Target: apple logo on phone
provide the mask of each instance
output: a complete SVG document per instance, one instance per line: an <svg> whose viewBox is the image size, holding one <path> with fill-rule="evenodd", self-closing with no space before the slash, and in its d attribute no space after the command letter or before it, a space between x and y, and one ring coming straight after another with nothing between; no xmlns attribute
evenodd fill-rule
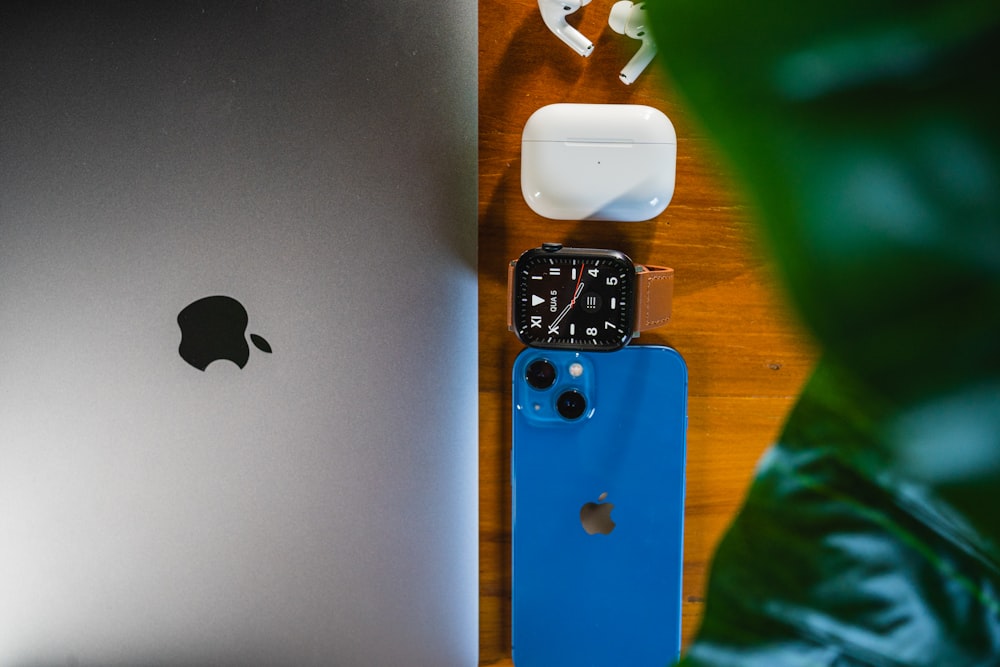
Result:
<svg viewBox="0 0 1000 667"><path fill-rule="evenodd" d="M177 315L177 322L181 329L180 356L193 367L203 371L214 361L229 360L242 369L247 364L249 357L249 347L246 340L246 331L248 324L248 314L244 306L232 297L217 295L202 298L188 305ZM265 339L255 334L250 334L250 339L259 350L270 354L273 350Z"/></svg>
<svg viewBox="0 0 1000 667"><path fill-rule="evenodd" d="M589 535L598 534L608 535L613 531L616 525L611 517L611 513L615 506L614 503L604 502L608 495L606 491L599 496L598 502L588 502L583 505L580 511L580 520L583 528Z"/></svg>

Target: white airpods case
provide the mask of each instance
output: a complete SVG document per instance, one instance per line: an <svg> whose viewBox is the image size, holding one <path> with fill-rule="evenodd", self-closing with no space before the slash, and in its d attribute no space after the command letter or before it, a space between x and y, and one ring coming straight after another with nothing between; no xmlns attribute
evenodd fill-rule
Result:
<svg viewBox="0 0 1000 667"><path fill-rule="evenodd" d="M564 220L644 221L659 215L669 204L674 191L676 163L676 134L672 124L665 114L649 106L610 104L574 104L562 103L543 107L534 112L525 125L522 136L521 184L523 196L532 210L546 218Z"/></svg>

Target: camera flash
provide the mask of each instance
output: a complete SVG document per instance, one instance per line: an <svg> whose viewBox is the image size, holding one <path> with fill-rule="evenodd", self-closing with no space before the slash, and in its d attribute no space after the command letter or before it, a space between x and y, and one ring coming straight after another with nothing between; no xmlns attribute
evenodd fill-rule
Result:
<svg viewBox="0 0 1000 667"><path fill-rule="evenodd" d="M569 372L570 376L574 378L578 378L582 375L584 370L582 364L578 362L573 362L569 367Z"/></svg>
<svg viewBox="0 0 1000 667"><path fill-rule="evenodd" d="M539 412L541 409L541 405L538 403L536 403L532 406L535 412Z"/></svg>

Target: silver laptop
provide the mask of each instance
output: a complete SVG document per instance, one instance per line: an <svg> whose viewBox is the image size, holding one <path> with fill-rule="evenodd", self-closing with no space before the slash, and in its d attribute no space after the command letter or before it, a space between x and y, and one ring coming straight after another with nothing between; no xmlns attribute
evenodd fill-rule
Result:
<svg viewBox="0 0 1000 667"><path fill-rule="evenodd" d="M473 2L206 2L172 3L5 3L0 12L0 665L276 665L468 667L478 661L476 202L476 14Z"/></svg>

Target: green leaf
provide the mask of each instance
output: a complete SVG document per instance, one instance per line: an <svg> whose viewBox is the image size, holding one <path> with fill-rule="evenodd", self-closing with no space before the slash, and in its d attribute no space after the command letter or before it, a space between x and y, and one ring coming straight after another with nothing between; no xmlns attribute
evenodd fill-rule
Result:
<svg viewBox="0 0 1000 667"><path fill-rule="evenodd" d="M662 60L670 79L728 159L800 316L821 343L827 360L811 381L713 563L705 622L688 659L699 664L960 664L997 661L1000 654L1000 549L1000 315L1000 93L995 68L1000 59L1000 3L991 1L926 2L750 3L675 0L647 4Z"/></svg>
<svg viewBox="0 0 1000 667"><path fill-rule="evenodd" d="M720 545L713 562L704 621L684 664L775 667L781 665L991 665L1000 653L1000 579L995 550L954 510L925 488L893 474L877 438L881 421L894 407L879 400L844 371L823 362L807 386L778 443L763 458L745 505Z"/></svg>

